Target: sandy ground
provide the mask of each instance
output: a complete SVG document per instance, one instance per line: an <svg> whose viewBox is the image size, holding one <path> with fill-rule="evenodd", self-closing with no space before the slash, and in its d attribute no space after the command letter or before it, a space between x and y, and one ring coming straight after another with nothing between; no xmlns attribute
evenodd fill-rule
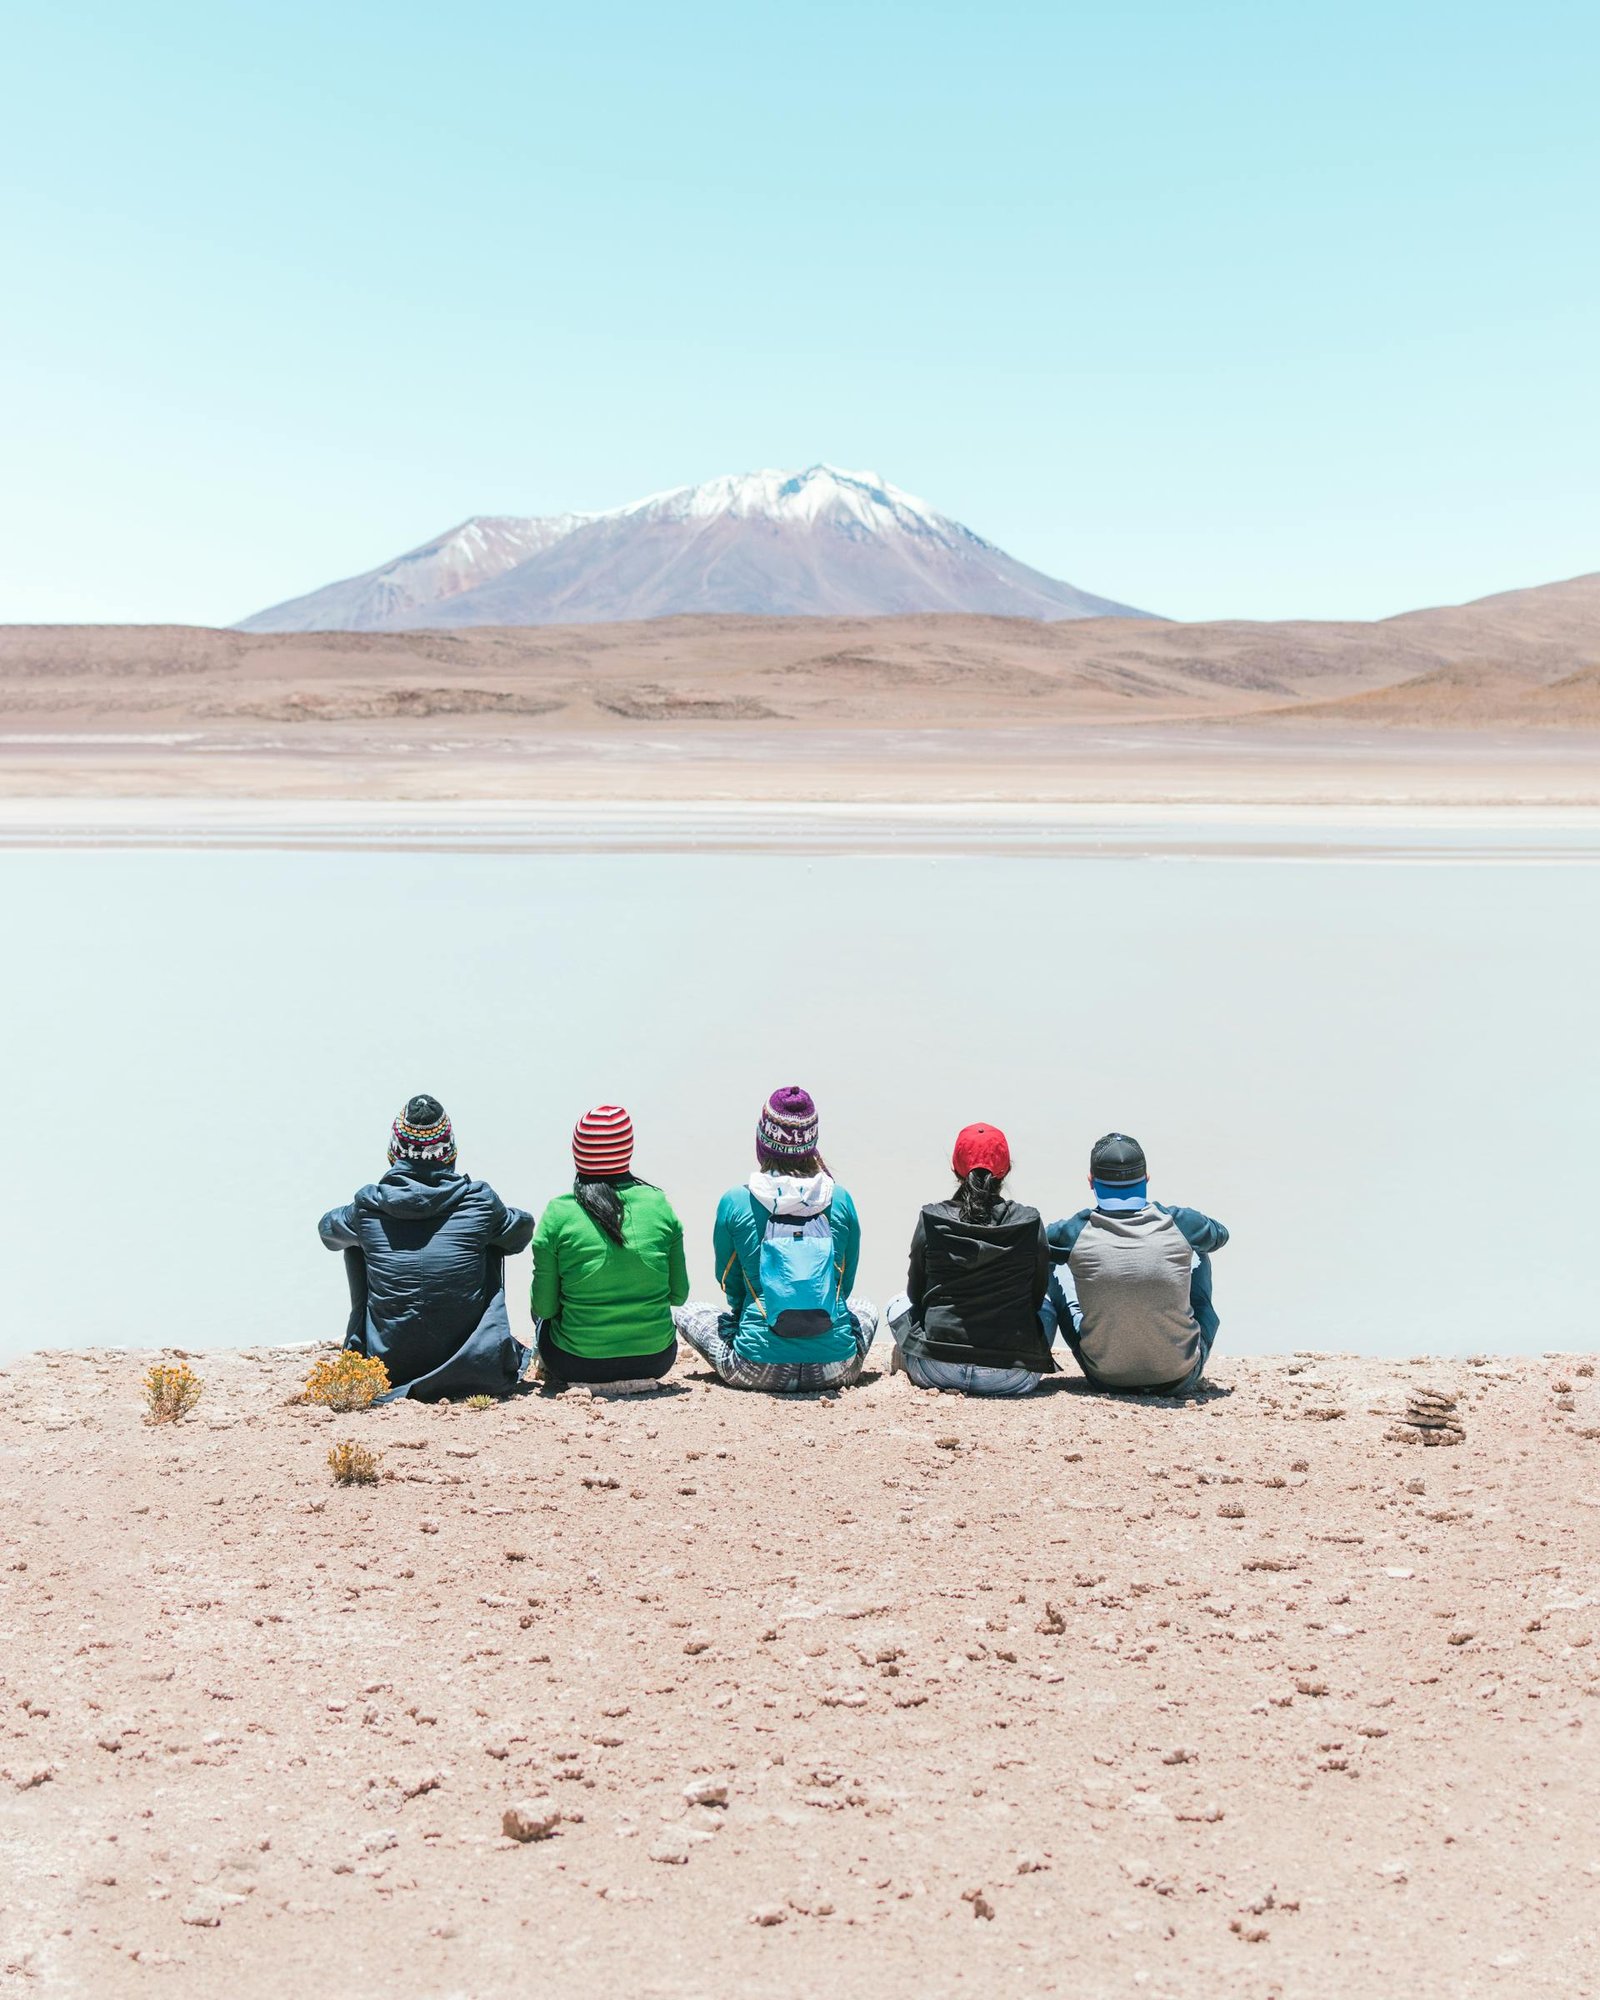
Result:
<svg viewBox="0 0 1600 2000"><path fill-rule="evenodd" d="M1114 806L1556 807L1600 805L1600 730L1362 730L1298 722L1044 725L953 729L916 727L913 704L902 726L774 731L751 724L619 724L608 732L439 724L247 726L154 732L105 727L61 729L11 726L0 731L0 805L34 803L43 813L64 799L273 800L306 803L350 799L440 805L474 801L525 804L759 803L763 805L1006 803Z"/></svg>
<svg viewBox="0 0 1600 2000"><path fill-rule="evenodd" d="M136 1393L145 1358L103 1351L29 1356L1 1376L0 1993L389 1996L1057 1993L1088 1996L1593 1995L1600 1975L1600 1398L1590 1360L1384 1363L1329 1357L1218 1363L1216 1393L1190 1406L1095 1397L1073 1378L1016 1407L924 1395L883 1374L838 1397L781 1402L724 1390L694 1365L648 1399L529 1394L487 1411L409 1406L343 1419L289 1405L309 1355L279 1348L194 1357L207 1389L181 1427L145 1428ZM1425 1382L1461 1392L1466 1443L1433 1451L1384 1441L1407 1389ZM323 1465L330 1441L350 1436L382 1452L383 1483L338 1490ZM561 1815L549 1839L508 1841L501 1815L518 1800ZM725 1805L685 1801L698 1781L726 1787Z"/></svg>
<svg viewBox="0 0 1600 2000"><path fill-rule="evenodd" d="M1112 618L1058 623L933 615L874 619L671 618L634 624L386 633L247 634L182 627L0 627L0 798L117 797L582 801L678 800L1271 804L1600 804L1600 575L1369 624L1176 624Z"/></svg>

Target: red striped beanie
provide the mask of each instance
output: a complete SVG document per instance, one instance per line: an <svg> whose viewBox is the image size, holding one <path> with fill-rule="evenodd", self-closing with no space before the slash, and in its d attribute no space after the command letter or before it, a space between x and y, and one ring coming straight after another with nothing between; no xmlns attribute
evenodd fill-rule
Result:
<svg viewBox="0 0 1600 2000"><path fill-rule="evenodd" d="M612 1105L603 1105L588 1112L579 1120L573 1131L572 1146L575 1168L579 1178L595 1178L628 1173L635 1143L631 1120L625 1109Z"/></svg>

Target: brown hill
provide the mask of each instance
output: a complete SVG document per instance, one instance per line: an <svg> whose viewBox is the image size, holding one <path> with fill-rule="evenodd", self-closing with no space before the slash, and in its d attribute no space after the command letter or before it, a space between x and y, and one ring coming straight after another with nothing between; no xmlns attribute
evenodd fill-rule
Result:
<svg viewBox="0 0 1600 2000"><path fill-rule="evenodd" d="M379 633L260 634L181 627L0 627L0 715L25 730L354 722L405 728L443 716L514 732L536 722L538 734L745 721L850 729L1003 727L1042 722L1278 717L1440 727L1552 726L1600 720L1600 574L1371 623L1231 622L1185 625L1110 618L1061 623L951 615L839 619L688 617L627 624Z"/></svg>

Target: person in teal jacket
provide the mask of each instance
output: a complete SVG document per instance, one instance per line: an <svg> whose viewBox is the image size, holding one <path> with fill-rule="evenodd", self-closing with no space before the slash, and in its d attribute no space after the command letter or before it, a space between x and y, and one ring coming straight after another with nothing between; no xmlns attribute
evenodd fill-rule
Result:
<svg viewBox="0 0 1600 2000"><path fill-rule="evenodd" d="M534 1240L531 1303L543 1373L547 1382L593 1384L659 1379L669 1371L677 1353L672 1311L687 1300L689 1288L682 1227L664 1192L632 1175L633 1128L625 1109L602 1105L580 1119L573 1135L574 1191L551 1201L540 1218Z"/></svg>
<svg viewBox="0 0 1600 2000"><path fill-rule="evenodd" d="M732 1386L778 1392L831 1389L857 1380L877 1329L878 1315L871 1303L852 1296L860 1255L860 1225L851 1195L834 1180L818 1152L819 1120L809 1093L793 1085L774 1092L763 1108L756 1133L757 1170L746 1183L729 1190L719 1202L714 1228L714 1254L726 1309L696 1302L673 1315L679 1334Z"/></svg>

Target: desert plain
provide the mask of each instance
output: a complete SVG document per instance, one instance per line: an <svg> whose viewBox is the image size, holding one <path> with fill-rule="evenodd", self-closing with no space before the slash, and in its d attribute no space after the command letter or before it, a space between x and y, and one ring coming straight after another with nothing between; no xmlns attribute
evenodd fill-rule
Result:
<svg viewBox="0 0 1600 2000"><path fill-rule="evenodd" d="M103 1348L27 1355L1 1375L0 1993L51 1995L613 1995L1034 1993L1308 1999L1363 1993L1582 1997L1600 1986L1600 1395L1591 1358L1375 1361L1330 1354L1218 1360L1211 1388L1192 1402L1095 1396L1070 1372L1030 1402L995 1405L918 1392L873 1361L861 1386L833 1397L777 1400L724 1389L691 1356L651 1395L527 1392L487 1409L402 1404L344 1417L293 1402L314 1352L270 1347L190 1356L205 1389L187 1420L152 1428L140 1408L146 1355ZM1454 1398L1458 1445L1394 1441L1417 1395ZM378 1453L378 1484L336 1487L326 1454L347 1438Z"/></svg>
<svg viewBox="0 0 1600 2000"><path fill-rule="evenodd" d="M294 799L850 802L1030 801L1095 804L1594 805L1600 795L1600 575L1378 621L1186 624L1104 617L1056 623L951 615L857 618L678 617L633 624L370 633L259 634L188 627L0 627L0 797L236 797Z"/></svg>

